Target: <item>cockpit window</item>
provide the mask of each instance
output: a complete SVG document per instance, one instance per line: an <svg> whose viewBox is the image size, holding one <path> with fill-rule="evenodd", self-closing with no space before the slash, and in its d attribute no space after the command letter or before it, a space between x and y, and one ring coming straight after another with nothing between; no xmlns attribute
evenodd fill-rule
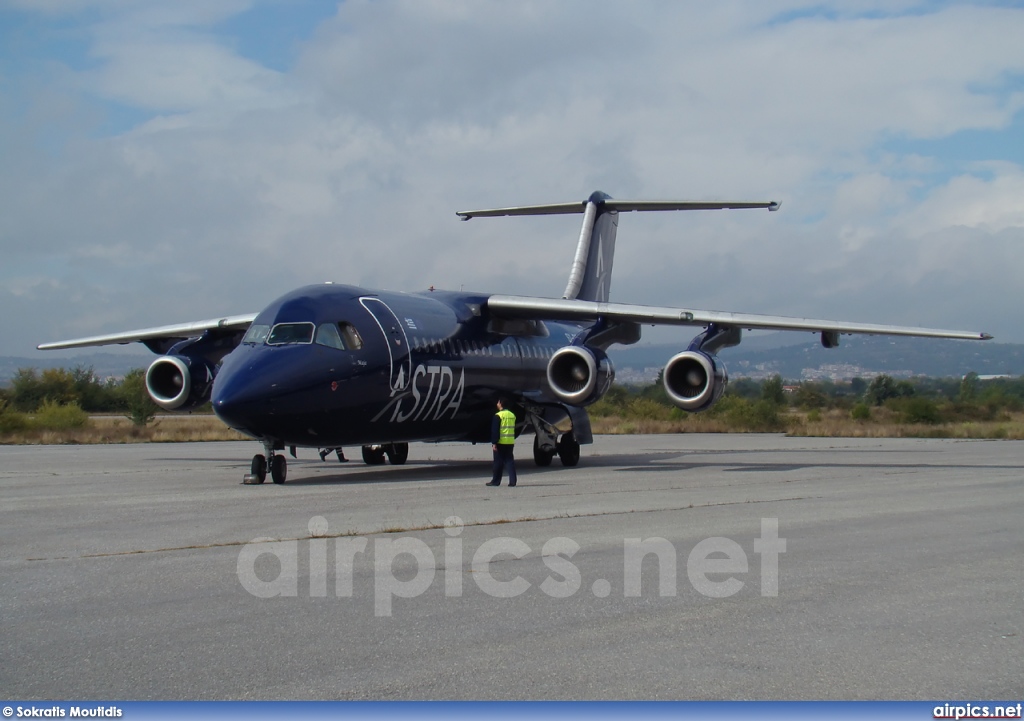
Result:
<svg viewBox="0 0 1024 721"><path fill-rule="evenodd" d="M318 326L315 338L315 343L340 350L345 350L345 345L342 339L337 325L329 323Z"/></svg>
<svg viewBox="0 0 1024 721"><path fill-rule="evenodd" d="M241 342L245 344L261 344L265 342L270 331L270 325L254 325L256 324L250 326Z"/></svg>
<svg viewBox="0 0 1024 721"><path fill-rule="evenodd" d="M282 323L274 326L267 337L266 344L271 345L298 344L310 344L313 340L314 327L313 323Z"/></svg>
<svg viewBox="0 0 1024 721"><path fill-rule="evenodd" d="M338 324L330 323L322 324L316 329L315 343L342 350L357 350L362 348L362 340L358 332L351 324L343 322Z"/></svg>
<svg viewBox="0 0 1024 721"><path fill-rule="evenodd" d="M363 341L359 333L355 327L349 323L342 323L338 324L343 339L347 348L354 350L360 350L363 346Z"/></svg>

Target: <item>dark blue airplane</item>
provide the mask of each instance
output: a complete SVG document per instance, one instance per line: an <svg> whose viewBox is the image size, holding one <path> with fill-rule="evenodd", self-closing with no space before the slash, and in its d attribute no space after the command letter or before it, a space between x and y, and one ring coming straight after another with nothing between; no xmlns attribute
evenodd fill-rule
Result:
<svg viewBox="0 0 1024 721"><path fill-rule="evenodd" d="M533 433L533 456L539 466L548 466L556 454L566 467L578 464L581 445L594 442L586 407L601 398L613 383L614 371L605 351L613 344L632 344L640 339L642 323L703 327L685 350L668 359L663 374L664 389L675 406L694 413L707 409L724 393L728 374L716 351L740 343L742 328L818 332L825 347L837 347L840 334L885 334L983 340L991 336L979 333L610 303L609 291L619 213L634 211L779 208L775 202L621 201L597 191L583 202L459 212L460 219L489 216L582 213L583 225L566 289L560 299L429 290L417 293L388 292L332 283L300 288L275 301L258 313L44 344L40 350L140 342L159 355L146 371L147 392L166 411L188 411L209 401L224 423L263 443L264 453L255 455L246 482L262 484L269 470L274 483L285 483L287 466L282 450L299 446L325 449L360 445L366 464L405 463L411 441L487 441L497 397L508 396L516 406L517 433Z"/></svg>

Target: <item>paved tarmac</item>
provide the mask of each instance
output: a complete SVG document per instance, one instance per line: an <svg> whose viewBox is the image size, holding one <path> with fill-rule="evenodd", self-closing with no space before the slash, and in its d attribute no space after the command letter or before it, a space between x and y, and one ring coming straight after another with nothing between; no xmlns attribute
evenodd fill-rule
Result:
<svg viewBox="0 0 1024 721"><path fill-rule="evenodd" d="M256 443L163 444L73 447L0 447L0 697L19 699L960 699L1020 701L1024 691L1024 443L1007 441L809 439L764 435L600 436L576 468L536 469L521 442L519 488L487 488L488 446L413 444L407 466L369 466L320 459L309 449L290 461L288 484L241 485Z"/></svg>

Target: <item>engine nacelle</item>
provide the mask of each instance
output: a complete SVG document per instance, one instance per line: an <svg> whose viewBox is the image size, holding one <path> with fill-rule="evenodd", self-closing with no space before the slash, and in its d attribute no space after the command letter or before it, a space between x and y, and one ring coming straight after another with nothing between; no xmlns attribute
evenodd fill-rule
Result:
<svg viewBox="0 0 1024 721"><path fill-rule="evenodd" d="M214 373L207 363L202 360L179 355L165 355L157 358L148 368L146 374L146 388L153 401L160 407L168 411L186 411L197 407L209 400Z"/></svg>
<svg viewBox="0 0 1024 721"><path fill-rule="evenodd" d="M724 364L713 355L694 350L687 350L676 355L667 363L663 373L663 384L667 394L674 405L686 411L697 412L709 409L720 398L726 387L729 378Z"/></svg>
<svg viewBox="0 0 1024 721"><path fill-rule="evenodd" d="M580 346L566 346L555 352L547 365L547 381L554 395L563 402L575 406L585 406L597 401L610 387L614 378L614 370L611 362L603 352Z"/></svg>

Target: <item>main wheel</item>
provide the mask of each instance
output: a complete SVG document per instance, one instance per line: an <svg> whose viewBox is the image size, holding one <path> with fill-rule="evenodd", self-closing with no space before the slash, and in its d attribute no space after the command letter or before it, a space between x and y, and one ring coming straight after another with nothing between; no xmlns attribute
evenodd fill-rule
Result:
<svg viewBox="0 0 1024 721"><path fill-rule="evenodd" d="M403 465L407 460L409 452L409 443L393 443L385 447L385 452L389 462L393 465Z"/></svg>
<svg viewBox="0 0 1024 721"><path fill-rule="evenodd" d="M282 455L274 455L271 464L271 473L272 479L275 484L281 484L285 483L287 472L287 463L285 457Z"/></svg>
<svg viewBox="0 0 1024 721"><path fill-rule="evenodd" d="M364 462L369 465L379 465L385 462L385 449L381 446L370 446L364 445L362 448L362 457Z"/></svg>
<svg viewBox="0 0 1024 721"><path fill-rule="evenodd" d="M267 473L267 465L265 457L261 454L258 454L253 457L251 464L251 474L261 485L265 481Z"/></svg>
<svg viewBox="0 0 1024 721"><path fill-rule="evenodd" d="M580 446L571 432L562 436L558 442L557 452L563 465L567 467L572 467L578 464L580 457Z"/></svg>
<svg viewBox="0 0 1024 721"><path fill-rule="evenodd" d="M539 436L534 435L533 452L535 464L540 467L546 467L550 465L556 452L555 450L545 450L540 447Z"/></svg>

